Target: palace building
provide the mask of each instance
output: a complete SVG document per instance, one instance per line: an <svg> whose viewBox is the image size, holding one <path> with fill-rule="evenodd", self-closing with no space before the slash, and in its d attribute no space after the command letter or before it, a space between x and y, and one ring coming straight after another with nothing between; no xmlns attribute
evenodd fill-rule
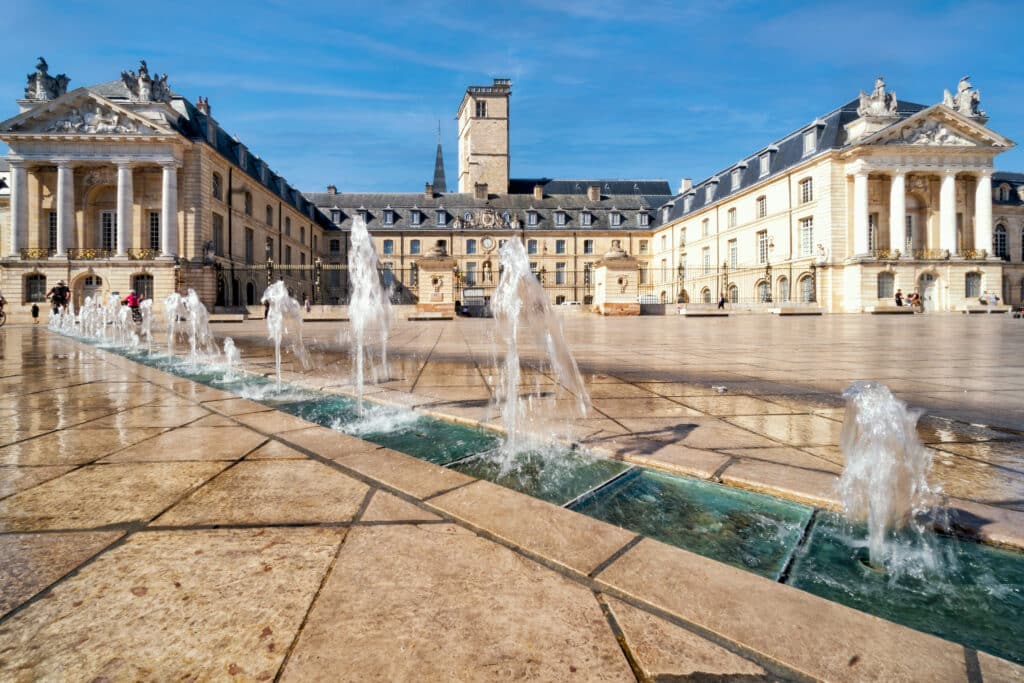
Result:
<svg viewBox="0 0 1024 683"><path fill-rule="evenodd" d="M190 101L170 89L166 75L151 74L146 63L108 83L68 90L69 77L51 74L41 58L14 116L0 124L0 137L11 151L0 167L0 288L18 316L59 280L68 281L77 304L93 293L135 290L160 301L172 290L196 289L203 300L224 311L256 305L268 282L283 278L293 293L326 305L347 303L347 239L353 220L365 219L380 256L382 277L397 303L418 302L420 269L430 254L451 258L454 299L488 297L499 277L498 249L505 239L523 239L532 267L554 302L593 303L602 260L628 254L640 303L697 306L725 297L734 311L781 312L788 308L840 313L888 310L896 290L919 292L927 310L954 311L975 307L985 291L1017 305L1024 300L1024 174L995 172L994 158L1014 144L988 127L978 94L966 77L934 106L899 101L879 77L873 89L696 183L685 180L675 193L666 180L511 178L509 80L467 88L458 107L458 190L449 193L439 139L433 177L420 192L364 193L337 190L301 193L213 119L208 100Z"/></svg>

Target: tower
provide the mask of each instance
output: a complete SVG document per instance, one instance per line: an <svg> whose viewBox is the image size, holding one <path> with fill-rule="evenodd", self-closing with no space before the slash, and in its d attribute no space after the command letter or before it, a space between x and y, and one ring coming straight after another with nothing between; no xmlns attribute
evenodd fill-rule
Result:
<svg viewBox="0 0 1024 683"><path fill-rule="evenodd" d="M511 92L511 79L495 78L491 86L468 86L457 113L459 150L459 166L458 191L466 193L475 192L484 184L488 193L507 193L509 178L509 99Z"/></svg>
<svg viewBox="0 0 1024 683"><path fill-rule="evenodd" d="M447 192L441 140L441 129L439 122L438 127L438 141L437 146L434 172L432 185L434 192L442 193Z"/></svg>

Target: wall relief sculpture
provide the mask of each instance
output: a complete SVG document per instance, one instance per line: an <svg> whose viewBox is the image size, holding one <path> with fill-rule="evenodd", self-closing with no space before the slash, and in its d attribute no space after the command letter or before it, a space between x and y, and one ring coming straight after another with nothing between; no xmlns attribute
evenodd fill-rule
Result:
<svg viewBox="0 0 1024 683"><path fill-rule="evenodd" d="M28 74L24 97L29 100L45 101L55 99L66 93L68 85L71 79L64 74L53 76L48 75L48 65L44 57L39 57L35 73Z"/></svg>
<svg viewBox="0 0 1024 683"><path fill-rule="evenodd" d="M896 118L897 114L897 101L895 92L886 92L884 78L879 76L876 80L873 92L869 95L861 91L857 113L860 117L877 118Z"/></svg>
<svg viewBox="0 0 1024 683"><path fill-rule="evenodd" d="M907 128L901 131L898 137L890 140L885 144L933 145L938 146L974 146L974 142L961 136L939 121L928 119L914 127Z"/></svg>
<svg viewBox="0 0 1024 683"><path fill-rule="evenodd" d="M964 76L959 81L956 94L951 94L949 90L944 90L943 104L964 116L972 118L985 118L986 114L980 107L980 92L972 86L969 80L970 76Z"/></svg>
<svg viewBox="0 0 1024 683"><path fill-rule="evenodd" d="M140 60L138 75L132 70L122 72L121 77L123 82L129 91L132 102L166 102L170 100L171 92L167 84L167 74L156 74L155 78L151 77L145 60Z"/></svg>
<svg viewBox="0 0 1024 683"><path fill-rule="evenodd" d="M72 107L68 111L45 127L44 132L74 133L89 134L129 134L143 132L136 123L123 117L118 113L110 110L105 111L97 105L93 111Z"/></svg>

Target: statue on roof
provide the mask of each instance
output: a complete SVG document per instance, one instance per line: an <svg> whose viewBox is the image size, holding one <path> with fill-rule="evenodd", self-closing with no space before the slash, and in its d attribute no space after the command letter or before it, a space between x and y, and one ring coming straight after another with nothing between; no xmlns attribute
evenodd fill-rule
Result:
<svg viewBox="0 0 1024 683"><path fill-rule="evenodd" d="M121 77L130 94L131 102L167 102L170 98L170 90L167 84L167 74L157 74L155 78L151 77L145 60L140 60L138 75L134 70L122 71Z"/></svg>
<svg viewBox="0 0 1024 683"><path fill-rule="evenodd" d="M980 107L980 92L972 86L969 80L970 76L964 76L959 81L956 94L951 94L948 89L944 91L943 104L958 113L971 118L985 118L986 114Z"/></svg>
<svg viewBox="0 0 1024 683"><path fill-rule="evenodd" d="M42 101L55 99L66 93L70 78L63 74L51 77L48 72L48 65L45 58L39 56L35 73L28 74L25 92L25 99Z"/></svg>
<svg viewBox="0 0 1024 683"><path fill-rule="evenodd" d="M880 75L876 79L874 89L870 95L861 91L859 98L859 105L856 113L861 117L882 118L893 118L897 116L897 101L895 92L886 92L884 78Z"/></svg>

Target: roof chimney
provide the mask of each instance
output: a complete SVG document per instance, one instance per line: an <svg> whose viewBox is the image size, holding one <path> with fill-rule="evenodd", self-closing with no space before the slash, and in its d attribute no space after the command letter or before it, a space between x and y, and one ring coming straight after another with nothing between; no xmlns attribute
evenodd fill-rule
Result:
<svg viewBox="0 0 1024 683"><path fill-rule="evenodd" d="M692 179L688 178L682 178L681 181L678 192L678 194L682 194L686 192L692 188Z"/></svg>
<svg viewBox="0 0 1024 683"><path fill-rule="evenodd" d="M206 98L199 96L196 103L196 108L202 113L209 116L211 111L208 98Z"/></svg>
<svg viewBox="0 0 1024 683"><path fill-rule="evenodd" d="M537 200L542 200L544 196L544 189L542 184L538 183L534 185L533 192L533 198Z"/></svg>
<svg viewBox="0 0 1024 683"><path fill-rule="evenodd" d="M488 197L488 183L476 183L474 189L474 198L478 200L486 200Z"/></svg>
<svg viewBox="0 0 1024 683"><path fill-rule="evenodd" d="M433 199L434 195L434 189L432 184L428 182L429 183L425 183L425 187L424 194L425 198L429 199Z"/></svg>
<svg viewBox="0 0 1024 683"><path fill-rule="evenodd" d="M328 195L336 195L337 193L337 188L335 185L331 184L326 187Z"/></svg>
<svg viewBox="0 0 1024 683"><path fill-rule="evenodd" d="M601 197L600 185L589 185L587 190L587 194L588 200L593 202L600 201Z"/></svg>

